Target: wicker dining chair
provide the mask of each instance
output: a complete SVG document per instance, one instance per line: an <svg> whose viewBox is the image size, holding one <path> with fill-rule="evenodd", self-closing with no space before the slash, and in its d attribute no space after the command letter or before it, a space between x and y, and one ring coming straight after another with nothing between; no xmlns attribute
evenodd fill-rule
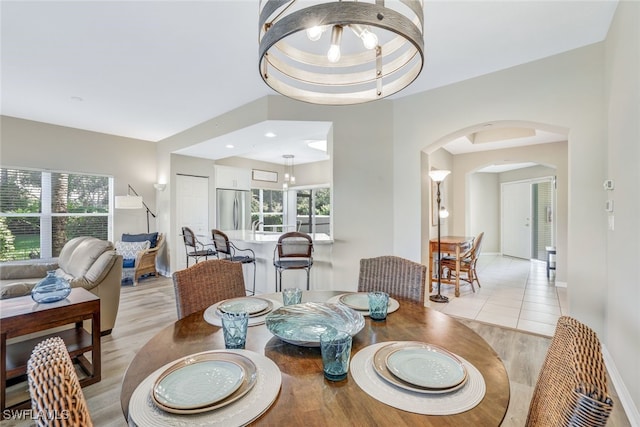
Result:
<svg viewBox="0 0 640 427"><path fill-rule="evenodd" d="M77 426L88 427L93 425L83 393L74 367L64 342L60 337L53 337L45 340L36 345L28 361L27 368L27 373L32 413L39 415L35 419L36 426Z"/></svg>
<svg viewBox="0 0 640 427"><path fill-rule="evenodd" d="M359 292L381 291L387 292L390 296L409 299L424 304L425 298L426 266L397 256L382 256L380 257L361 259L359 276L358 289Z"/></svg>
<svg viewBox="0 0 640 427"><path fill-rule="evenodd" d="M193 313L204 309L225 299L246 296L242 264L226 260L214 260L202 261L186 269L173 272L173 280L176 299L178 318L181 319Z"/></svg>
<svg viewBox="0 0 640 427"><path fill-rule="evenodd" d="M477 262L480 254L484 232L480 232L478 236L474 240L470 248L465 252L460 255L460 265L459 269L461 274L464 273L465 277L460 276L460 279L470 284L473 292L475 292L474 282L477 282L479 289L481 286L477 273ZM450 279L452 275L455 275L456 267L456 258L454 254L453 256L445 256L441 258L440 265L441 270L444 274L446 268L446 276Z"/></svg>
<svg viewBox="0 0 640 427"><path fill-rule="evenodd" d="M605 426L613 405L607 389L606 369L603 360L600 343L594 331L575 319L563 315L558 320L555 333L540 372L529 409L526 426Z"/></svg>

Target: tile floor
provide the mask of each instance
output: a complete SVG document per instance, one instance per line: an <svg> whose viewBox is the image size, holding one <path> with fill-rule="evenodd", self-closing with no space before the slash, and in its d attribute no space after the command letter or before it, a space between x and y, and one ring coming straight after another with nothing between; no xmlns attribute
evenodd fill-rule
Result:
<svg viewBox="0 0 640 427"><path fill-rule="evenodd" d="M546 278L546 263L537 261L531 261L495 255L482 255L478 262L478 275L482 287L473 292L470 285L461 280L460 297L454 297L454 285L442 284L441 293L449 298L449 303L436 303L429 301L431 307L453 316L469 319L549 336L553 335L558 316L568 313L566 288L556 288L553 278L554 272L551 272L551 281ZM434 280L434 289L433 293L437 293L437 284Z"/></svg>

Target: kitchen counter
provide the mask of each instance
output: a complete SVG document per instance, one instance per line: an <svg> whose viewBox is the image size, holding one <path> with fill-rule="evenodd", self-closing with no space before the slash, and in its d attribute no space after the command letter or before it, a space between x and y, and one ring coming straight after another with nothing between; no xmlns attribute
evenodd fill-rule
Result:
<svg viewBox="0 0 640 427"><path fill-rule="evenodd" d="M240 249L250 249L254 251L256 258L256 294L275 292L275 268L273 264L273 259L277 241L283 233L261 232L256 232L248 230L223 230L233 244ZM325 233L316 233L311 235L314 244L313 257L314 262L310 272L310 289L326 289L327 283L331 283L332 269L332 256L333 240ZM291 270L283 272L283 288L297 287L306 291L306 274L304 270ZM251 290L253 278L253 267L249 265L243 265L246 288Z"/></svg>
<svg viewBox="0 0 640 427"><path fill-rule="evenodd" d="M228 231L222 230L228 237L228 238L236 243L240 242L255 243L271 243L276 242L283 233L279 232L269 232L245 230L230 230ZM331 244L333 241L330 236L324 233L315 233L310 235L313 241L314 245L321 244Z"/></svg>

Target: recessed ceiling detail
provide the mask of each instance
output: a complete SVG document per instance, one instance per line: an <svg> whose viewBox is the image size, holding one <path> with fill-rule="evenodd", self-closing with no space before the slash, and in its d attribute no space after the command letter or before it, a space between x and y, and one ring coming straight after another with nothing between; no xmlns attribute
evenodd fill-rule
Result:
<svg viewBox="0 0 640 427"><path fill-rule="evenodd" d="M502 141L506 140L536 136L536 132L535 129L525 128L501 127L503 128L490 128L470 134L467 137L472 144L479 144Z"/></svg>

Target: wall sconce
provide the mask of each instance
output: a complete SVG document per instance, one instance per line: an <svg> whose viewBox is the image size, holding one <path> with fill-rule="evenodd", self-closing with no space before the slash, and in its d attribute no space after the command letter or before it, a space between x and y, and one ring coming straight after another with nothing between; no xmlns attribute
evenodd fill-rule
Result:
<svg viewBox="0 0 640 427"><path fill-rule="evenodd" d="M155 189L162 192L163 191L166 189L166 184L157 183L153 184L153 185Z"/></svg>

